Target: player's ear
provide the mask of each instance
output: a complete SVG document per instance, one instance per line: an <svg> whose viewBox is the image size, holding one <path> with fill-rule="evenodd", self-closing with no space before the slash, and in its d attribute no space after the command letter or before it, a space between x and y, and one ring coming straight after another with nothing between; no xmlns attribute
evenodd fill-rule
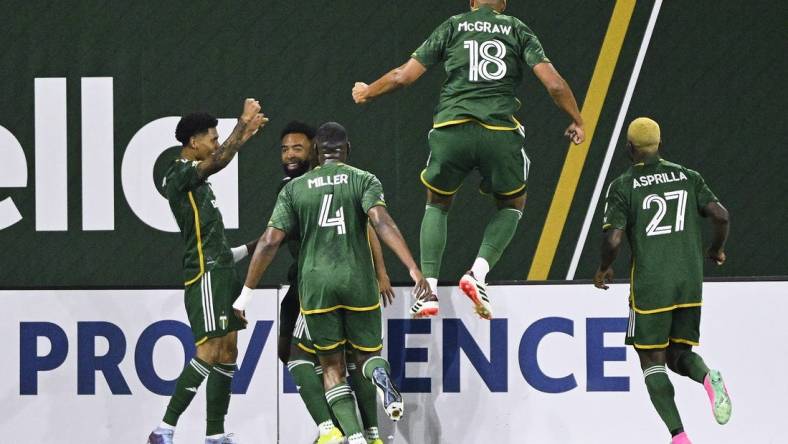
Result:
<svg viewBox="0 0 788 444"><path fill-rule="evenodd" d="M348 140L347 144L347 148L346 157L349 157L351 150L351 144Z"/></svg>

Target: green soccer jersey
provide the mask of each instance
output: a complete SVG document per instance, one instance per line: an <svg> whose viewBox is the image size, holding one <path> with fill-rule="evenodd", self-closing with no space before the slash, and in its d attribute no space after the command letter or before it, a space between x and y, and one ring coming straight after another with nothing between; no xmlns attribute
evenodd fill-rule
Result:
<svg viewBox="0 0 788 444"><path fill-rule="evenodd" d="M302 312L306 314L323 313L342 308L361 311L376 309L379 305L379 293L367 234L368 212L372 207L385 204L381 182L372 174L342 163L329 163L313 170L289 182L280 193L268 225L288 233L300 232L301 245L299 255L299 293Z"/></svg>
<svg viewBox="0 0 788 444"><path fill-rule="evenodd" d="M221 214L216 203L216 199L209 183L199 177L197 167L200 162L183 159L175 159L165 174L163 189L181 232L185 247L183 262L184 278L186 286L196 282L205 272L217 267L233 267L233 256L226 238Z"/></svg>
<svg viewBox="0 0 788 444"><path fill-rule="evenodd" d="M642 314L662 312L681 307L701 306L703 277L702 210L708 203L718 200L697 172L659 158L654 158L645 162L636 164L610 184L607 192L603 230L614 228L625 230L632 249L630 304L635 311Z"/></svg>
<svg viewBox="0 0 788 444"><path fill-rule="evenodd" d="M543 62L549 62L536 35L520 19L499 13L490 7L484 6L466 13L454 16L443 22L411 56L427 67L443 61L447 75L434 116L434 128L473 121L477 121L489 129L502 130L516 130L520 126L514 115L521 104L515 96L515 88L521 83L525 65L531 67Z"/></svg>

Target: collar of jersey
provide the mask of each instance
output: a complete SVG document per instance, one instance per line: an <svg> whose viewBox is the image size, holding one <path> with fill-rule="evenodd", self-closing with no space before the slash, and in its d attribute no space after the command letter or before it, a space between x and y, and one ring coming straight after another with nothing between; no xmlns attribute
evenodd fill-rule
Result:
<svg viewBox="0 0 788 444"><path fill-rule="evenodd" d="M490 9L494 14L502 14L493 8L491 5L483 5L475 8L471 8L471 11L474 12L484 8Z"/></svg>

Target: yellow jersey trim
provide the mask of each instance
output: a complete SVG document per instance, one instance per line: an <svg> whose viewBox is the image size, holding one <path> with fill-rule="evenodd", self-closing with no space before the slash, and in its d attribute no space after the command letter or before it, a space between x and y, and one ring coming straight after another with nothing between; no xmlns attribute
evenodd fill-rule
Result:
<svg viewBox="0 0 788 444"><path fill-rule="evenodd" d="M316 354L316 351L305 346L300 343L298 343L297 346L302 350L308 353L312 354Z"/></svg>
<svg viewBox="0 0 788 444"><path fill-rule="evenodd" d="M651 345L643 345L635 343L634 347L638 349L657 349L664 348L668 347L669 343L670 342L667 342L663 344Z"/></svg>
<svg viewBox="0 0 788 444"><path fill-rule="evenodd" d="M452 191L442 190L432 185L423 177L426 172L425 168L420 174L420 178L422 182L427 188L436 193L446 196L450 196L455 194L460 188L460 187Z"/></svg>
<svg viewBox="0 0 788 444"><path fill-rule="evenodd" d="M653 314L671 311L678 308L685 308L698 307L702 306L702 302L692 303L677 304L670 306L660 308L645 310L637 308L635 300L634 281L635 263L634 259L631 266L630 283L630 300L632 309L639 314Z"/></svg>
<svg viewBox="0 0 788 444"><path fill-rule="evenodd" d="M353 347L359 350L367 352L375 352L383 349L383 345L381 344L375 347L366 347L360 346L355 344L350 341L347 342Z"/></svg>
<svg viewBox="0 0 788 444"><path fill-rule="evenodd" d="M697 346L701 345L697 342L679 338L674 338L670 337L670 342L674 342L678 343L687 344L693 346Z"/></svg>
<svg viewBox="0 0 788 444"><path fill-rule="evenodd" d="M362 307L355 307L344 305L337 305L332 307L320 309L309 310L305 310L301 307L301 313L306 315L315 314L319 314L326 313L334 311L338 309L345 309L351 311L369 311L374 310L380 308L381 303L379 302L372 306ZM320 347L317 348L321 349Z"/></svg>
<svg viewBox="0 0 788 444"><path fill-rule="evenodd" d="M504 193L495 193L502 196L507 196L515 194L520 192L524 189L526 188L526 184L523 184L522 186L513 191L508 192Z"/></svg>
<svg viewBox="0 0 788 444"><path fill-rule="evenodd" d="M201 345L207 341L209 339L208 336L206 336L195 342L195 346L197 346Z"/></svg>
<svg viewBox="0 0 788 444"><path fill-rule="evenodd" d="M487 129L491 130L500 131L511 131L518 130L521 126L520 122L513 116L509 116L515 125L514 127L499 126L493 125L488 124L476 119L471 118L459 119L442 122L434 123L432 128L440 128L453 125L457 125L470 122L474 122L482 126Z"/></svg>
<svg viewBox="0 0 788 444"><path fill-rule="evenodd" d="M188 195L191 206L193 210L195 223L195 229L197 240L197 245L199 260L199 264L200 270L198 274L193 278L185 282L186 286L190 285L199 279L203 275L205 271L204 262L204 258L202 248L201 233L200 226L199 211L196 205L192 192L190 191Z"/></svg>
<svg viewBox="0 0 788 444"><path fill-rule="evenodd" d="M326 347L322 347L315 344L315 348L321 351L326 351L335 349L342 345L344 345L347 341L348 340L343 340L341 341Z"/></svg>
<svg viewBox="0 0 788 444"><path fill-rule="evenodd" d="M611 227L613 225L608 223L609 224L604 224L602 228L604 230L605 230Z"/></svg>

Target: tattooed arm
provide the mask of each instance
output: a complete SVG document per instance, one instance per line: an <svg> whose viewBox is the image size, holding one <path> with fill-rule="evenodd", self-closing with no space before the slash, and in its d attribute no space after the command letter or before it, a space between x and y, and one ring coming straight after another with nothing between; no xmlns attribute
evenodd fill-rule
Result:
<svg viewBox="0 0 788 444"><path fill-rule="evenodd" d="M258 101L254 99L246 99L244 105L244 110L235 127L229 136L224 142L209 158L204 161L200 162L197 168L201 178L205 178L220 171L230 163L242 145L252 137L269 120L260 111L261 107Z"/></svg>

